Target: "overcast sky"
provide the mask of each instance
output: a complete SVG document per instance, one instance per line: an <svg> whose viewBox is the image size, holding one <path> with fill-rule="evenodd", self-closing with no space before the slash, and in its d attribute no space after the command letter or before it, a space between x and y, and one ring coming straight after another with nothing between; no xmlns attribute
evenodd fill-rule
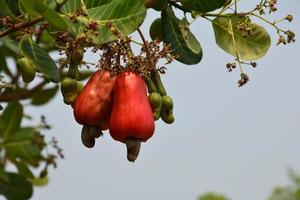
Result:
<svg viewBox="0 0 300 200"><path fill-rule="evenodd" d="M162 77L168 92L176 102L174 111L176 119L174 125L166 125L160 121L156 123L156 129L155 134L147 143L143 144L139 157L134 164L128 162L126 158L126 149L124 144L112 140L108 134L96 142L95 148L87 149L81 143L80 135L81 127L75 123L71 108L63 104L60 92L55 100L45 107L39 108L35 107L27 109L27 113L34 112L37 118L42 114L46 114L48 122L53 125L53 129L48 133L49 137L55 136L64 150L65 159L58 162L58 169L50 171L50 182L48 186L35 190L33 200L40 200L66 199L79 200L85 199L98 200L195 200L200 194L210 191L222 192L233 200L266 200L273 187L279 184L288 184L287 167L292 167L300 171L299 147L300 141L300 83L299 78L300 72L299 65L300 47L299 42L288 46L275 46L277 39L274 29L268 28L273 40L272 46L267 56L258 61L258 67L254 69L246 67L246 71L250 77L250 82L244 88L238 88L236 83L239 78L239 71L228 73L224 65L234 59L218 48L215 42L212 27L208 22L201 20L194 23L193 30L201 42L204 52L204 58L200 64L193 66L186 66L177 62L172 63L168 68L167 74ZM299 0L279 1L279 11L276 17L283 17L290 12L296 19L289 27L300 35L299 11L300 5ZM159 15L151 10L142 28L146 31L152 20ZM241 1L242 5L248 9L260 1Z"/></svg>

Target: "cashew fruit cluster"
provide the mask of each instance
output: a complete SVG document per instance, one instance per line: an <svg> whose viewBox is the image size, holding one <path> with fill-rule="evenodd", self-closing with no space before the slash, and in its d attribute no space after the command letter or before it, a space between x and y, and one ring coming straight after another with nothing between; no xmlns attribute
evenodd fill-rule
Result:
<svg viewBox="0 0 300 200"><path fill-rule="evenodd" d="M145 80L139 75L131 71L124 71L113 77L110 72L103 69L100 69L93 74L83 88L80 86L79 82L74 79L66 78L62 81L61 86L63 96L66 104L72 105L75 120L83 126L81 133L81 137L83 145L89 148L95 147L95 139L101 137L103 131L108 129L111 137L115 140L126 144L127 150L127 159L133 163L136 159L140 150L141 142L145 142L154 135L155 125L154 120L158 120L160 117L167 123L171 123L174 121L173 112L173 101L167 94L163 86L158 73L152 79L147 77ZM149 94L147 97L147 86Z"/></svg>
<svg viewBox="0 0 300 200"><path fill-rule="evenodd" d="M154 76L150 75L148 76L146 80L148 87L148 93L149 91L148 99L150 103L153 112L153 116L154 120L158 120L160 117L165 123L169 124L173 123L175 119L173 113L173 109L174 105L173 101L171 97L167 95L166 89L164 87L159 74L158 71Z"/></svg>

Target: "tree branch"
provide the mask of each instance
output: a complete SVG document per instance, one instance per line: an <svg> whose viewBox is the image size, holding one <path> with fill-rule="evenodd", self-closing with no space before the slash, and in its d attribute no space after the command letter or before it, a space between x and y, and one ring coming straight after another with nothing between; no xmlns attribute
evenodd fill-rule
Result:
<svg viewBox="0 0 300 200"><path fill-rule="evenodd" d="M39 16L35 18L31 21L27 22L21 22L10 27L1 32L0 33L0 38L5 36L9 34L22 28L28 27L33 25L38 22L42 21L44 18L43 16Z"/></svg>
<svg viewBox="0 0 300 200"><path fill-rule="evenodd" d="M43 81L41 82L31 89L27 91L21 92L14 94L4 94L0 95L0 102L3 102L16 101L30 98L34 93L42 89L47 83L48 82Z"/></svg>

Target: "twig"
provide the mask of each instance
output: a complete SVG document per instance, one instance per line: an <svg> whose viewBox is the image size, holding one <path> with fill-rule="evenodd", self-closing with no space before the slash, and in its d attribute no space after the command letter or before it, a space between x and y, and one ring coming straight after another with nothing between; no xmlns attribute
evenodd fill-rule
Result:
<svg viewBox="0 0 300 200"><path fill-rule="evenodd" d="M276 23L273 23L262 17L254 13L251 13L251 15L256 17L267 23L272 26L276 29L278 33L280 32L284 33L287 32L283 30L276 26Z"/></svg>
<svg viewBox="0 0 300 200"><path fill-rule="evenodd" d="M44 18L43 16L39 16L35 18L31 21L27 22L21 22L10 27L1 32L0 33L0 38L5 36L9 34L22 28L28 27L33 25L38 22L42 21Z"/></svg>
<svg viewBox="0 0 300 200"><path fill-rule="evenodd" d="M139 28L137 30L144 44L145 49L146 53L147 56L152 69L153 69L154 73L156 70L154 63L152 61L151 55L148 43L145 38L143 34Z"/></svg>

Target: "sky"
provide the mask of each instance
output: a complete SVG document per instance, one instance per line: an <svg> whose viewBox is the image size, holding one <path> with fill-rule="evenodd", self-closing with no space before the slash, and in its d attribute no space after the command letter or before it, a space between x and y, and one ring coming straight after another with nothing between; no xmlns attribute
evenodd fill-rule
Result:
<svg viewBox="0 0 300 200"><path fill-rule="evenodd" d="M234 59L218 48L215 42L212 27L207 21L197 20L191 28L200 41L204 52L204 57L200 64L189 66L176 62L168 66L167 74L162 77L165 87L175 103L175 124L167 125L160 121L156 122L155 136L142 145L140 155L134 164L127 161L125 145L112 139L107 132L97 141L94 148L88 149L81 144L80 134L81 126L75 123L71 108L63 104L61 93L47 106L26 108L26 112L31 113L38 119L41 114L45 114L48 122L53 125L53 129L47 133L47 137L55 136L64 151L65 159L59 160L57 169L51 169L49 173L50 181L46 187L35 188L33 200L71 199L76 200L88 199L119 200L152 200L156 199L185 200L194 200L203 193L213 191L223 194L234 200L266 200L274 186L288 184L287 168L291 167L300 171L299 147L300 139L300 84L299 77L300 71L298 62L300 50L299 42L288 46L276 46L277 36L271 27L267 28L272 37L272 47L265 57L257 61L258 65L256 69L245 67L251 81L244 87L238 88L239 71L227 72L225 65ZM300 4L298 0L279 1L279 10L275 17L280 18L290 13L294 15L295 21L287 27L299 34ZM142 28L148 37L147 29L154 18L159 17L158 13L150 10ZM240 1L241 7L248 9L260 1ZM88 55L87 59L93 59L92 55Z"/></svg>

